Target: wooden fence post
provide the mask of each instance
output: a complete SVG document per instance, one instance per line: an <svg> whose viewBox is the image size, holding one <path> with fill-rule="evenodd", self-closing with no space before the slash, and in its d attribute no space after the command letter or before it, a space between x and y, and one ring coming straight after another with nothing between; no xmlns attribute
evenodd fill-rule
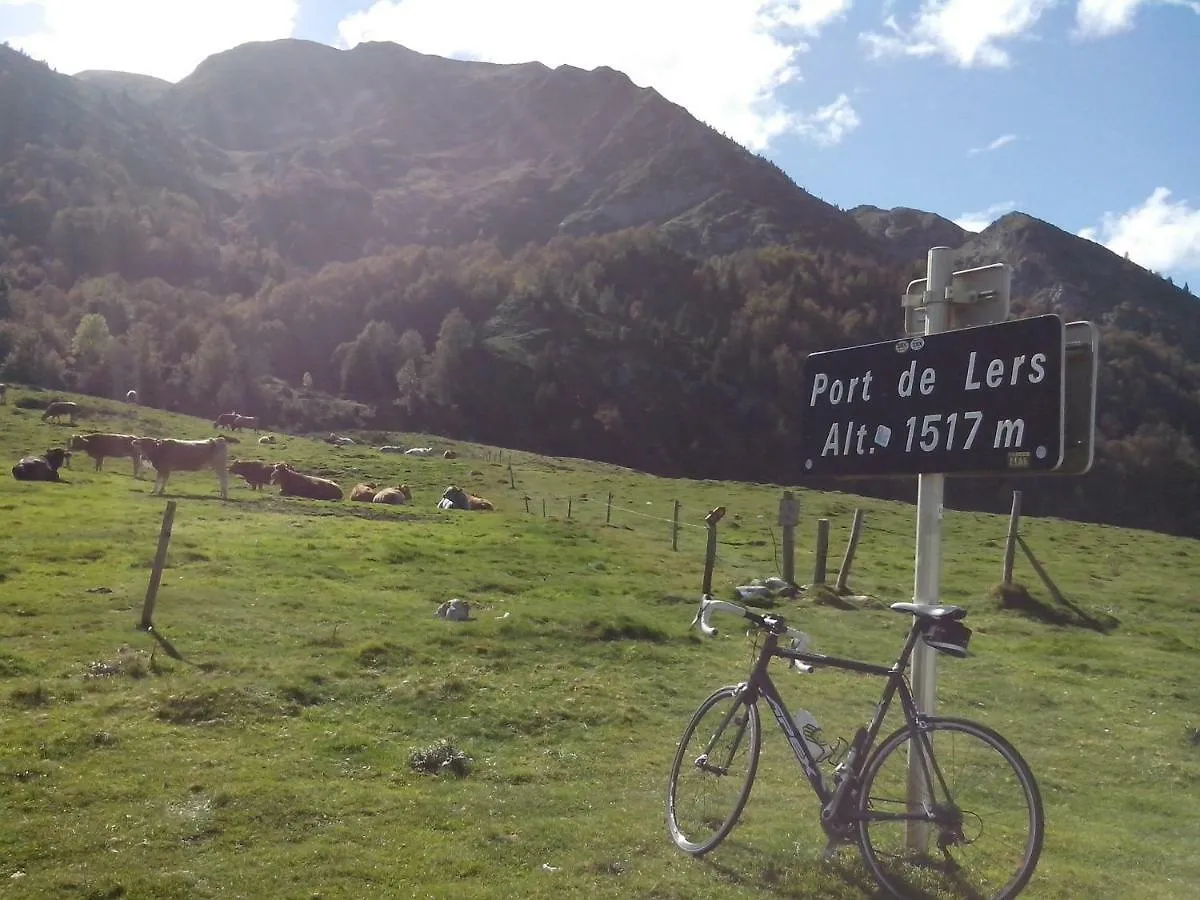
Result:
<svg viewBox="0 0 1200 900"><path fill-rule="evenodd" d="M160 585L162 572L165 564L172 531L172 526L177 504L175 500L169 500L164 511L157 549L145 598L139 627L146 632L152 628L152 618L158 590Z"/></svg>
<svg viewBox="0 0 1200 900"><path fill-rule="evenodd" d="M817 520L817 540L813 580L813 584L824 584L826 579L830 521L824 517Z"/></svg>
<svg viewBox="0 0 1200 900"><path fill-rule="evenodd" d="M1003 563L1002 583L1006 585L1012 583L1012 579L1016 546L1019 532L1019 525L1021 502L1021 491L1014 489Z"/></svg>
<svg viewBox="0 0 1200 900"><path fill-rule="evenodd" d="M703 595L707 596L711 595L712 587L712 577L715 560L717 539L717 524L726 512L726 507L720 506L709 512L705 518L708 532L702 588Z"/></svg>
<svg viewBox="0 0 1200 900"><path fill-rule="evenodd" d="M613 497L612 492L608 492L607 498L606 515L606 525L611 523L611 517L612 499Z"/></svg>
<svg viewBox="0 0 1200 900"><path fill-rule="evenodd" d="M680 507L680 502L675 499L673 510L672 535L672 550L677 552L678 548L679 521Z"/></svg>
<svg viewBox="0 0 1200 900"><path fill-rule="evenodd" d="M799 521L799 504L792 491L785 490L779 502L778 515L778 523L782 529L782 547L783 551L782 568L782 579L791 586L795 586L795 570L794 566L795 552L795 527Z"/></svg>
<svg viewBox="0 0 1200 900"><path fill-rule="evenodd" d="M529 504L530 498L527 494L524 498L525 506L525 512L529 513L531 512Z"/></svg>
<svg viewBox="0 0 1200 900"><path fill-rule="evenodd" d="M545 498L542 498L542 513L543 517L546 517L546 502Z"/></svg>
<svg viewBox="0 0 1200 900"><path fill-rule="evenodd" d="M508 471L510 478L510 488L515 490L515 478L511 462L511 460L508 467Z"/></svg>
<svg viewBox="0 0 1200 900"><path fill-rule="evenodd" d="M572 498L568 496L567 519L571 519L572 515Z"/></svg>
<svg viewBox="0 0 1200 900"><path fill-rule="evenodd" d="M838 593L844 593L847 589L847 583L860 535L863 518L863 512L862 508L857 508L854 513L851 532L836 583L836 589Z"/></svg>

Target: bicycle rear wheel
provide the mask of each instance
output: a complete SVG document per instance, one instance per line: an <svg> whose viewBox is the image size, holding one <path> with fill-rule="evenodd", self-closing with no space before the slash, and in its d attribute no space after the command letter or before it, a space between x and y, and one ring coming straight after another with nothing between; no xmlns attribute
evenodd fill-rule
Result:
<svg viewBox="0 0 1200 900"><path fill-rule="evenodd" d="M1035 778L1023 758L1002 736L985 726L959 719L929 719L924 741L915 741L912 729L906 726L887 738L866 765L861 791L859 833L862 856L879 884L900 899L916 896L967 896L981 900L1008 900L1020 894L1037 866L1044 835L1044 811ZM922 761L908 784L909 755L918 743L932 752L921 751Z"/></svg>
<svg viewBox="0 0 1200 900"><path fill-rule="evenodd" d="M760 720L757 705L743 701L740 686L727 686L715 692L701 704L684 731L671 767L666 800L666 821L671 837L679 848L695 856L703 855L719 845L735 826L749 796L755 776L761 749Z"/></svg>

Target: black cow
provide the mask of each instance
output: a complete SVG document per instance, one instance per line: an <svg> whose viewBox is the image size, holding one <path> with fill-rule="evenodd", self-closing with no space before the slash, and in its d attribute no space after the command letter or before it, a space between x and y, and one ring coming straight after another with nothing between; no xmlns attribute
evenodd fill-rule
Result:
<svg viewBox="0 0 1200 900"><path fill-rule="evenodd" d="M60 482L59 470L70 457L70 452L59 447L47 451L43 457L23 457L12 469L13 477L18 480L33 481L47 481Z"/></svg>

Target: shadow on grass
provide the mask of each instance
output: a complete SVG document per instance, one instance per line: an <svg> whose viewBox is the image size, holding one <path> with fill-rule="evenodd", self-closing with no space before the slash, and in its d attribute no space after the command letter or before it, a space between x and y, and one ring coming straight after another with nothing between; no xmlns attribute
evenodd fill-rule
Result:
<svg viewBox="0 0 1200 900"><path fill-rule="evenodd" d="M759 850L731 838L724 842L717 857L705 856L699 861L728 884L754 889L762 893L791 900L811 900L815 897L866 898L873 900L891 900L891 895L880 888L857 854L846 848L826 862L816 858L822 847L813 845L813 859L791 859L782 864L778 855ZM934 895L922 893L910 896L909 900L935 900ZM837 888L828 882L838 882Z"/></svg>
<svg viewBox="0 0 1200 900"><path fill-rule="evenodd" d="M1106 634L1115 630L1120 624L1118 619L1108 614L1095 614L1087 612L1064 598L1060 605L1052 605L1035 598L1024 585L1015 582L1010 584L996 584L988 592L1001 609L1013 611L1029 619L1052 625L1085 628Z"/></svg>

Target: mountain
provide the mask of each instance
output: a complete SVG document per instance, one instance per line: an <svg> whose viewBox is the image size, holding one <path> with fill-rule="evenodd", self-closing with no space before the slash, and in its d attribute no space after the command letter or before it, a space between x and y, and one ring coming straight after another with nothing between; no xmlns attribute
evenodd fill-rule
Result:
<svg viewBox="0 0 1200 900"><path fill-rule="evenodd" d="M162 96L171 86L171 82L151 76L108 70L86 70L73 76L78 80L83 81L115 94L122 94L144 105L152 104Z"/></svg>
<svg viewBox="0 0 1200 900"><path fill-rule="evenodd" d="M956 269L1006 260L1013 268L1013 310L1091 319L1102 327L1098 462L1092 475L1067 480L953 479L952 503L1006 509L1010 487L1025 489L1025 510L1200 534L1200 310L1191 294L1103 248L1019 212L974 235L921 209L861 207L846 213L801 189L783 172L616 71L448 60L377 42L346 50L292 40L244 45L209 58L177 85L108 71L66 77L6 46L0 54L0 379L121 397L132 386L150 404L199 413L252 409L276 427L298 430L357 426L436 431L559 455L588 456L671 475L794 482L804 360L810 352L897 337L902 325L898 297L933 245L955 247ZM905 497L911 485L873 483L853 488Z"/></svg>
<svg viewBox="0 0 1200 900"><path fill-rule="evenodd" d="M871 205L859 205L848 212L865 232L885 244L900 259L906 262L925 258L929 248L941 246L957 248L967 240L971 234L954 223L936 214L900 206L887 211Z"/></svg>

